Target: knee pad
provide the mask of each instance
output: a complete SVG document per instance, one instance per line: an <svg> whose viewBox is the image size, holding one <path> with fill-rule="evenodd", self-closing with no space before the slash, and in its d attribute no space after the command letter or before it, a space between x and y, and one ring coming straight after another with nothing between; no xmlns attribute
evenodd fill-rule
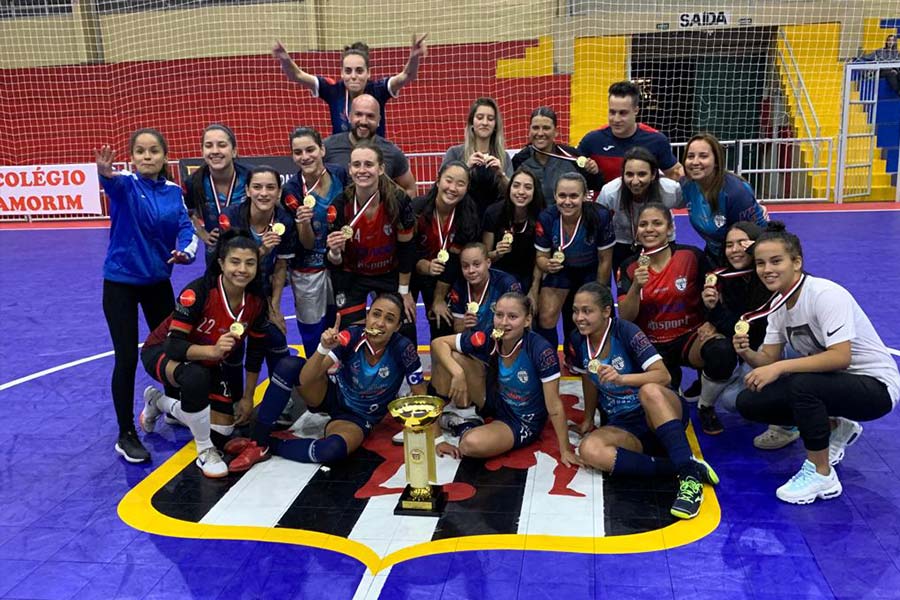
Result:
<svg viewBox="0 0 900 600"><path fill-rule="evenodd" d="M346 441L340 436L333 434L321 439L317 440L313 442L310 448L310 457L314 462L327 463L335 462L346 458L348 454Z"/></svg>
<svg viewBox="0 0 900 600"><path fill-rule="evenodd" d="M209 406L209 393L211 382L210 372L208 368L195 363L182 363L174 370L174 379L180 388L180 393L183 411L191 413L198 412Z"/></svg>
<svg viewBox="0 0 900 600"><path fill-rule="evenodd" d="M284 389L289 390L295 386L299 385L299 376L306 360L300 357L288 356L279 361L271 375L271 379L275 384Z"/></svg>
<svg viewBox="0 0 900 600"><path fill-rule="evenodd" d="M703 373L710 379L716 381L724 381L729 379L737 365L737 356L730 341L726 338L718 338L709 341L703 345L700 351L701 356L704 362Z"/></svg>

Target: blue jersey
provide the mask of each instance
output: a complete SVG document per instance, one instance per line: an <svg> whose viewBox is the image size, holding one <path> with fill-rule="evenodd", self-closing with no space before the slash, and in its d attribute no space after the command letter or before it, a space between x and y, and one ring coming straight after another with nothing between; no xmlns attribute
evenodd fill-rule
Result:
<svg viewBox="0 0 900 600"><path fill-rule="evenodd" d="M267 296L271 295L271 277L273 273L276 260L280 259L291 260L294 256L299 244L295 222L289 213L281 207L276 205L273 223L281 223L286 228L281 237L281 242L270 252L260 260L260 266L264 292ZM260 247L262 243L262 235L253 230L249 223L250 203L245 203L238 205L232 205L225 208L222 212L229 218L232 229L242 229L248 231Z"/></svg>
<svg viewBox="0 0 900 600"><path fill-rule="evenodd" d="M522 293L522 287L519 281L510 274L494 269L489 269L489 277L483 301L481 302L477 313L478 323L473 331L478 330L488 332L493 328L494 309L497 301L503 294L513 291ZM480 297L469 297L467 280L461 278L453 284L450 294L450 306L451 314L456 318L463 319L467 310L467 302L478 302Z"/></svg>
<svg viewBox="0 0 900 600"><path fill-rule="evenodd" d="M560 227L561 215L557 206L552 206L543 210L540 214L536 227L535 244L536 251L553 252L561 249L565 255L564 266L579 268L597 267L599 263L598 251L610 248L616 243L611 212L604 207L590 202L583 202L582 212L594 211L599 227L596 231L589 231L587 219L583 216L573 239L566 239L566 248L562 249L563 241L560 236Z"/></svg>
<svg viewBox="0 0 900 600"><path fill-rule="evenodd" d="M191 175L184 183L185 202L188 209L194 214L202 215L205 229L208 233L219 226L218 219L220 213L219 206L223 208L234 205L240 205L247 199L246 188L249 178L249 169L238 163L234 163L235 173L234 184L231 188L230 196L224 193L218 193L214 195L211 181L207 168L202 168ZM195 181L197 177L203 178L199 181Z"/></svg>
<svg viewBox="0 0 900 600"><path fill-rule="evenodd" d="M697 183L686 179L682 181L682 190L684 203L688 209L691 225L705 241L707 254L716 257L721 257L726 234L732 224L742 221L754 222L765 229L766 223L765 213L755 198L754 191L748 183L731 173L726 173L723 187L718 196L718 207L715 215Z"/></svg>
<svg viewBox="0 0 900 600"><path fill-rule="evenodd" d="M643 372L652 364L662 359L646 335L634 324L625 320L614 318L610 334L610 347L608 355L600 360L603 365L612 365L617 372L624 375ZM576 330L570 336L568 354L574 357L573 371L587 376L597 389L600 406L610 416L625 413L640 407L638 394L639 388L631 386L624 386L600 382L598 375L588 372L588 364L591 359L587 346L587 339Z"/></svg>
<svg viewBox="0 0 900 600"><path fill-rule="evenodd" d="M352 101L349 97L343 79L336 80L329 78L317 76L319 97L328 104L332 125L332 135L348 131L352 128L349 119L350 104ZM385 137L385 126L386 122L385 109L386 102L392 98L389 88L389 78L384 78L373 81L369 79L363 92L372 96L378 101L380 109L380 122L375 134Z"/></svg>
<svg viewBox="0 0 900 600"><path fill-rule="evenodd" d="M110 178L100 176L100 182L109 199L110 226L109 243L103 269L104 279L116 282L137 285L150 285L170 278L173 266L167 262L171 257L172 250L183 251L192 261L197 250L198 242L178 185L163 178L151 179L125 171Z"/></svg>
<svg viewBox="0 0 900 600"><path fill-rule="evenodd" d="M363 326L355 325L347 328L351 335L349 343L345 346L338 346L328 354L333 360L340 363L338 371L332 378L338 385L341 404L350 411L373 425L379 422L386 414L388 404L396 398L404 378L411 386L423 382L423 370L415 345L402 335L396 334L392 336L376 364L371 366L366 359L365 350L366 343Z"/></svg>
<svg viewBox="0 0 900 600"><path fill-rule="evenodd" d="M523 421L530 422L546 420L547 413L542 384L560 378L560 367L557 353L543 337L526 329L521 348L510 366L506 366L503 359L497 355L492 356L495 341L488 339L480 346L473 345L472 338L477 332L467 332L456 335L456 350L491 365L496 360L496 372L488 372L488 388L510 412Z"/></svg>
<svg viewBox="0 0 900 600"><path fill-rule="evenodd" d="M311 193L316 200L311 224L315 237L313 250L308 250L301 247L298 241L298 248L290 267L294 269L307 272L318 271L326 268L325 255L327 251L326 240L329 230L327 219L328 208L332 205L334 199L342 193L347 182L347 172L342 166L333 164L325 164L325 168L328 172L331 179L331 183L327 195L323 196L315 189ZM282 205L287 198L292 196L299 206L303 204L304 190L301 180L303 176L299 173L292 176L284 185L282 195Z"/></svg>

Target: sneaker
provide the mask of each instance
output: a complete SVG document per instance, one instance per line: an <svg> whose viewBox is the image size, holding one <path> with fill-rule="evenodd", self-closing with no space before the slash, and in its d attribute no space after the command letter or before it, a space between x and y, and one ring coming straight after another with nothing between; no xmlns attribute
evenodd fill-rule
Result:
<svg viewBox="0 0 900 600"><path fill-rule="evenodd" d="M845 454L845 448L855 443L859 438L863 430L862 424L842 417L837 417L837 426L831 430L829 446L829 459L830 465L835 466L839 464L843 459Z"/></svg>
<svg viewBox="0 0 900 600"><path fill-rule="evenodd" d="M162 413L157 404L157 399L163 395L161 391L152 386L147 386L143 393L144 407L139 417L139 422L142 429L147 433L152 433L155 428L156 422Z"/></svg>
<svg viewBox="0 0 900 600"><path fill-rule="evenodd" d="M176 417L168 413L164 413L164 422L171 426L178 426L185 427L187 426Z"/></svg>
<svg viewBox="0 0 900 600"><path fill-rule="evenodd" d="M444 411L439 418L439 426L443 429L458 437L464 431L470 428L483 425L484 421L480 416L469 417L465 417L455 413Z"/></svg>
<svg viewBox="0 0 900 600"><path fill-rule="evenodd" d="M799 438L799 432L795 427L789 428L776 425L769 425L766 431L754 437L753 444L756 448L766 450L774 450L782 448L790 444Z"/></svg>
<svg viewBox="0 0 900 600"><path fill-rule="evenodd" d="M230 439L224 446L223 450L226 455L237 456L253 441L249 438L243 437L238 437Z"/></svg>
<svg viewBox="0 0 900 600"><path fill-rule="evenodd" d="M703 407L699 407L698 412L703 432L709 435L717 435L723 432L724 428L719 420L714 407L710 406L705 406Z"/></svg>
<svg viewBox="0 0 900 600"><path fill-rule="evenodd" d="M694 403L698 401L700 396L701 386L701 382L699 376L687 389L682 391L681 395L687 402Z"/></svg>
<svg viewBox="0 0 900 600"><path fill-rule="evenodd" d="M703 483L713 485L719 485L720 480L717 474L709 464L703 460L692 456L691 459L694 464L694 471L693 475L695 478Z"/></svg>
<svg viewBox="0 0 900 600"><path fill-rule="evenodd" d="M837 476L836 470L832 467L828 476L821 475L816 471L815 466L811 461L805 460L800 470L785 483L776 490L776 495L780 500L794 504L810 504L818 498L825 499L831 499L840 496L842 492L842 486Z"/></svg>
<svg viewBox="0 0 900 600"><path fill-rule="evenodd" d="M201 470L204 476L211 478L222 478L228 475L228 467L224 462L221 456L216 448L211 447L199 453L195 463Z"/></svg>
<svg viewBox="0 0 900 600"><path fill-rule="evenodd" d="M228 467L228 471L232 473L244 472L248 470L257 463L267 461L271 456L269 447L261 448L253 441L249 441L240 454L229 463Z"/></svg>
<svg viewBox="0 0 900 600"><path fill-rule="evenodd" d="M674 516L681 519L692 519L698 515L703 499L703 484L691 475L683 478L679 478L679 490L669 512Z"/></svg>
<svg viewBox="0 0 900 600"><path fill-rule="evenodd" d="M135 430L120 434L114 449L129 463L136 463L149 462L151 458L150 454L142 444L137 435Z"/></svg>

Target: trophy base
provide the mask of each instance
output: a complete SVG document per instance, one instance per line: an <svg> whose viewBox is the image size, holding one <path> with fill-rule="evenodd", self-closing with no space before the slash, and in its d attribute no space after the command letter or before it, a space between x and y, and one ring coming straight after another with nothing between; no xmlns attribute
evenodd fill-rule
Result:
<svg viewBox="0 0 900 600"><path fill-rule="evenodd" d="M447 494L443 492L442 486L436 485L431 485L432 491L432 498L428 500L413 499L411 493L411 486L407 485L400 498L394 510L394 515L413 516L442 516L447 502Z"/></svg>

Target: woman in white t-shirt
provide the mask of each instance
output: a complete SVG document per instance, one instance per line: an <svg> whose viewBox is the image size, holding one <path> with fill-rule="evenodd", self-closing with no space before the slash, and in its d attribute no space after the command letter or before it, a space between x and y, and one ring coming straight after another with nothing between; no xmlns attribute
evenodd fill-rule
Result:
<svg viewBox="0 0 900 600"><path fill-rule="evenodd" d="M754 314L761 315L771 310L763 344L759 351L752 351L747 333L736 333L733 338L734 350L754 369L745 376L746 389L737 397L737 409L746 419L757 422L798 426L808 456L800 470L775 492L779 499L793 504L809 504L818 498L829 499L841 495L842 486L833 467L841 461L846 447L857 440L863 429L856 421L874 420L890 412L900 398L900 374L894 361L866 315L849 292L832 281L810 276L803 272L803 257L799 238L785 230L782 223L770 223L767 232L760 236L753 248L756 270L766 287L775 294L768 304ZM785 344L789 344L800 358L781 359ZM741 321L753 320L748 312Z"/></svg>

